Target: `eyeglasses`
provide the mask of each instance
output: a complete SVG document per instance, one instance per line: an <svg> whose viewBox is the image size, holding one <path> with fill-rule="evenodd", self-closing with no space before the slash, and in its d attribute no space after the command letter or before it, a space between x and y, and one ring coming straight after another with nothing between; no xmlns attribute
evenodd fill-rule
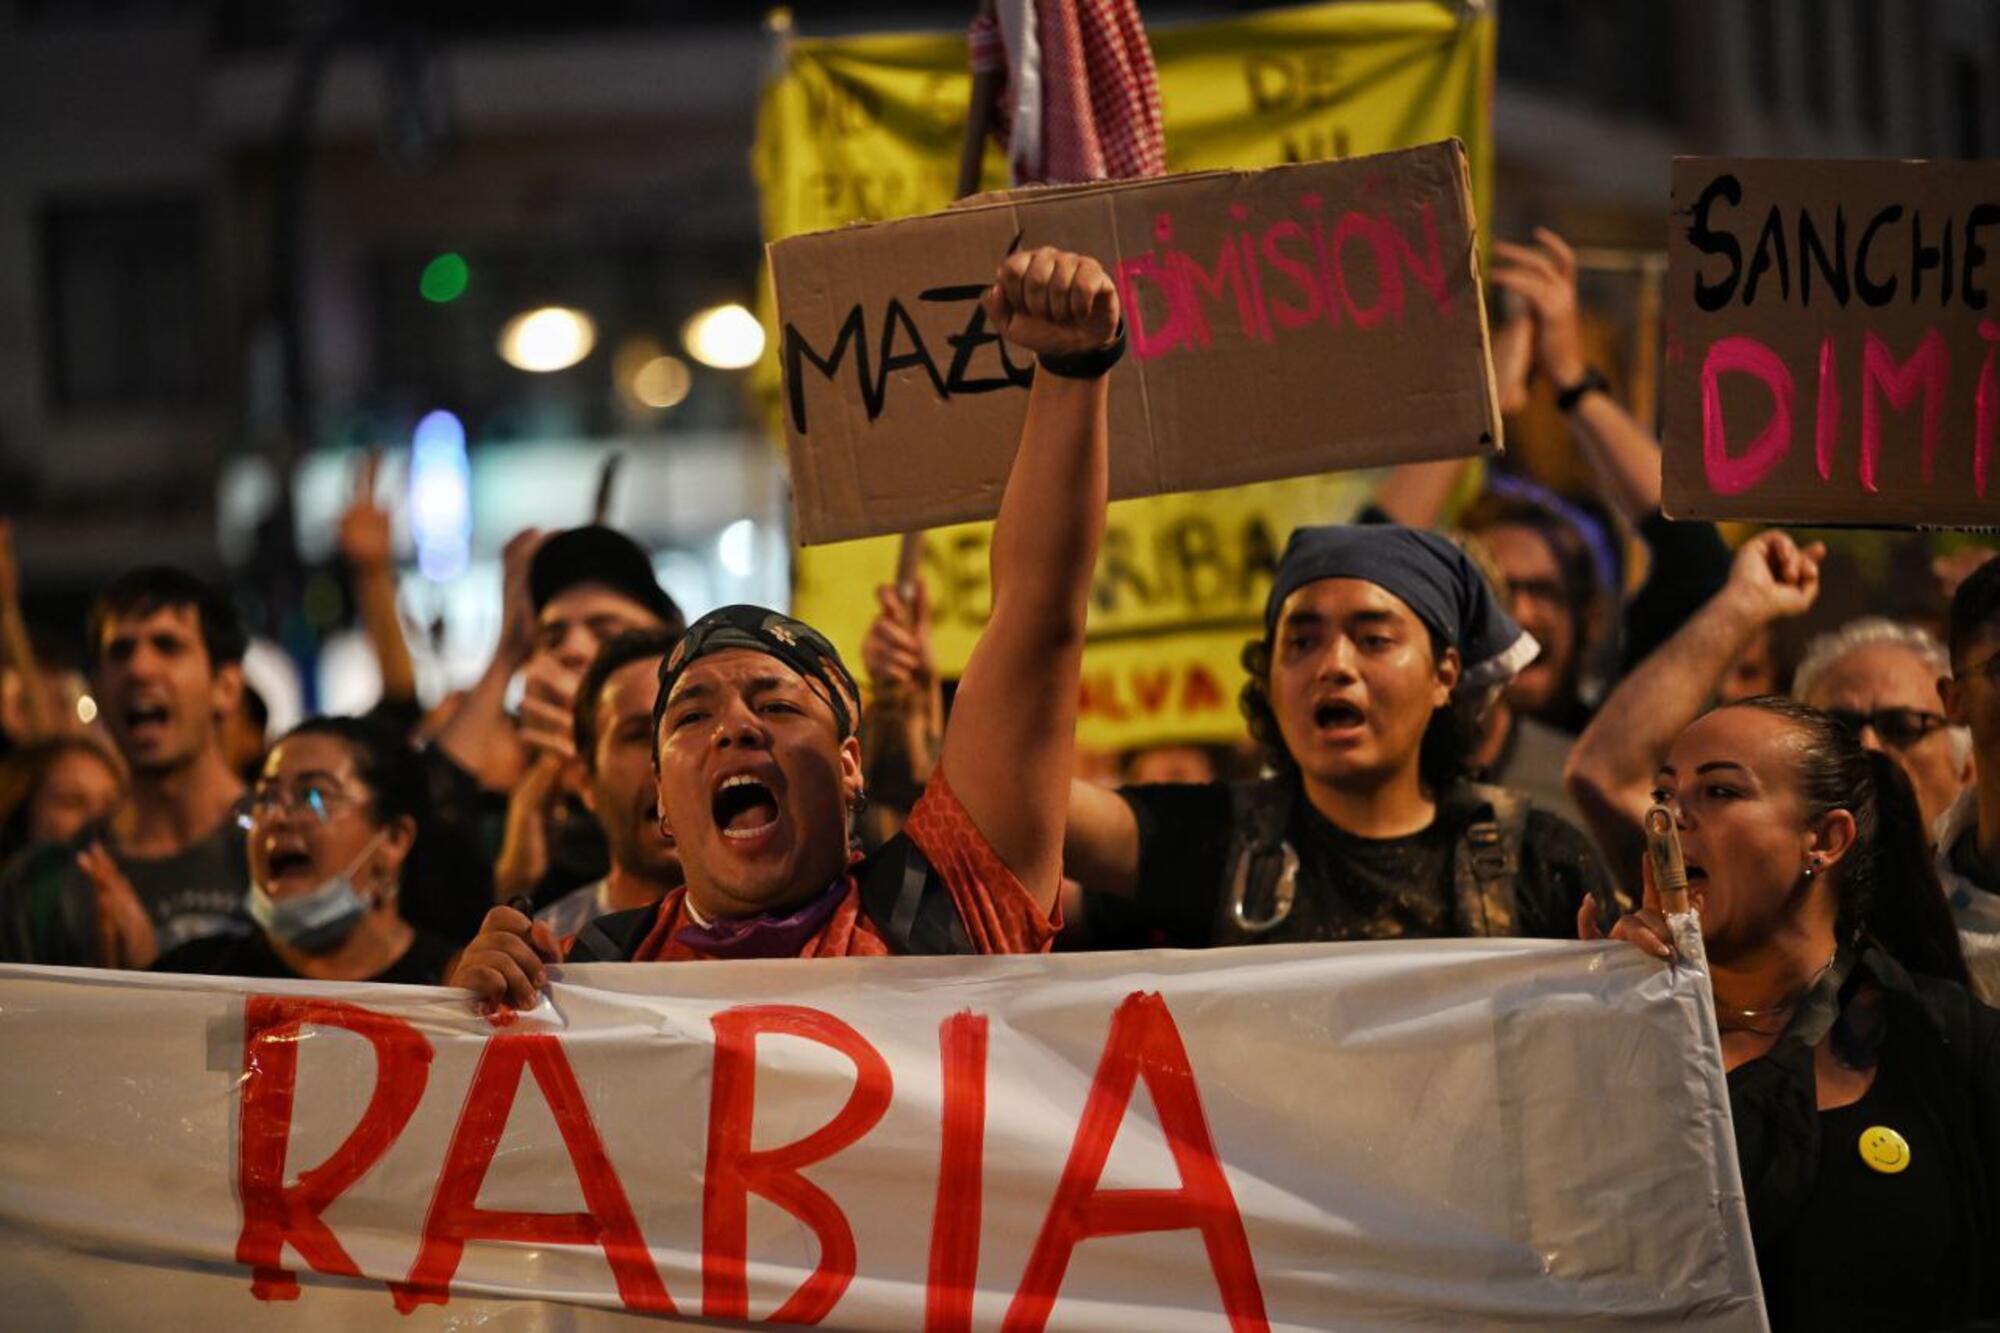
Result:
<svg viewBox="0 0 2000 1333"><path fill-rule="evenodd" d="M1939 713L1911 708L1889 708L1866 713L1852 710L1832 709L1826 710L1830 718L1857 739L1865 729L1871 728L1886 745L1896 749L1906 749L1947 725L1947 719Z"/></svg>
<svg viewBox="0 0 2000 1333"><path fill-rule="evenodd" d="M310 812L321 824L328 823L339 808L358 803L358 798L349 794L336 783L325 779L306 779L288 787L280 782L260 783L251 793L248 804L251 817L270 816L280 812L294 814Z"/></svg>

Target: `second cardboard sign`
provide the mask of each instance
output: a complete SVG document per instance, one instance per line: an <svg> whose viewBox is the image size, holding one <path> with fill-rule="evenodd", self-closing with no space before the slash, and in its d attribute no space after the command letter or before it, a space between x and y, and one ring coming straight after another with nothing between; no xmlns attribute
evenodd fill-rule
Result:
<svg viewBox="0 0 2000 1333"><path fill-rule="evenodd" d="M1967 162L1679 158L1674 163L1667 303L1664 504L1671 517L1850 525L1990 527L2000 523L2000 479L1993 453L2000 440L2000 316L2000 163Z"/></svg>
<svg viewBox="0 0 2000 1333"><path fill-rule="evenodd" d="M995 515L1024 417L1033 357L1007 347L987 324L978 299L1008 251L1050 245L1098 257L1118 282L1131 351L1112 376L1113 498L1218 487L1358 467L1498 452L1500 433L1474 249L1474 225L1463 145L1454 140L1369 157L1243 173L1224 172L1013 194L926 216L794 237L769 247L781 326L785 417L800 541L827 542Z"/></svg>

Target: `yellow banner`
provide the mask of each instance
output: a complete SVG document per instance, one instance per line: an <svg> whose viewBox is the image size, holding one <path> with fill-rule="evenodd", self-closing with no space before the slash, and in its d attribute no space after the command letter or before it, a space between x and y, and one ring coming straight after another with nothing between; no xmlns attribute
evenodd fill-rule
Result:
<svg viewBox="0 0 2000 1333"><path fill-rule="evenodd" d="M1494 38L1491 10L1423 0L1316 4L1214 23L1166 26L1153 32L1170 171L1247 168L1389 150L1456 135L1468 145L1478 215L1490 215L1490 115ZM1256 633L1274 559L1291 527L1349 518L1373 489L1375 474L1353 473L1113 504L1093 602L1079 740L1091 748L1120 749L1177 740L1235 740L1244 733L1236 704L1242 645ZM970 85L963 34L790 40L762 100L755 153L766 238L941 209L951 201ZM793 611L826 632L845 653L856 653L875 606L871 588L894 577L897 538L880 538L798 551ZM935 650L941 671L957 675L987 614L987 523L928 532L923 563L936 615ZM768 355L756 374L759 394L776 411L776 359ZM983 186L1005 185L1004 162L989 146Z"/></svg>

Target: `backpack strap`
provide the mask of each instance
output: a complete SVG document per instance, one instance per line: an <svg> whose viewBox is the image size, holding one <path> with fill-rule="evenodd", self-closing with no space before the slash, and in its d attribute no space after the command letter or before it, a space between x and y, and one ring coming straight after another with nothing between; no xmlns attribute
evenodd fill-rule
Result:
<svg viewBox="0 0 2000 1333"><path fill-rule="evenodd" d="M929 956L976 954L957 906L944 882L912 838L900 833L869 858L860 880L860 906L898 954Z"/></svg>
<svg viewBox="0 0 2000 1333"><path fill-rule="evenodd" d="M630 961L657 919L657 904L599 916L585 925L575 936L564 962L571 963Z"/></svg>
<svg viewBox="0 0 2000 1333"><path fill-rule="evenodd" d="M1462 782L1451 789L1440 804L1453 813L1459 832L1454 844L1453 863L1454 904L1461 933L1483 938L1515 934L1516 884L1520 873L1525 832L1532 804L1526 794L1500 787Z"/></svg>
<svg viewBox="0 0 2000 1333"><path fill-rule="evenodd" d="M1227 866L1215 941L1218 945L1253 941L1288 918L1296 895L1299 857L1285 838L1292 796L1288 783L1268 778L1236 783L1231 786L1233 847Z"/></svg>

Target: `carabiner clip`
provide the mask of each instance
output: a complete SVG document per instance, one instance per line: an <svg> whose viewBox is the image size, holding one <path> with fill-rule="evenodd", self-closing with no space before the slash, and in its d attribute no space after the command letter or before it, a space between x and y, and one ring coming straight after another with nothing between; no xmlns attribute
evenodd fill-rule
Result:
<svg viewBox="0 0 2000 1333"><path fill-rule="evenodd" d="M1255 849L1247 846L1238 857L1232 880L1229 905L1230 916L1236 926L1248 933L1259 934L1274 928L1288 917L1295 899L1299 857L1288 841L1280 844L1283 860L1275 886L1270 914L1261 918L1252 917L1246 910L1251 864L1256 858Z"/></svg>

